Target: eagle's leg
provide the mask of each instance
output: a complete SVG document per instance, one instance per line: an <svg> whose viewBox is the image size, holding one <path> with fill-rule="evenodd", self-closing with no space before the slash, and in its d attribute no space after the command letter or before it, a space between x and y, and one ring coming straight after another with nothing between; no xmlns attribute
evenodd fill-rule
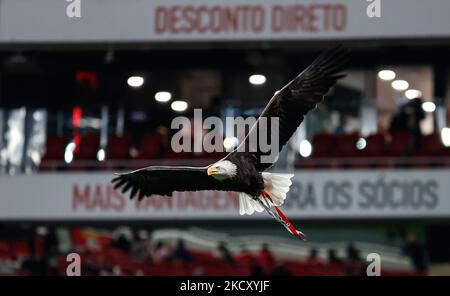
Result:
<svg viewBox="0 0 450 296"><path fill-rule="evenodd" d="M305 241L306 239L306 235L302 232L296 229L293 225L281 211L275 205L274 207L276 211L276 213L270 209L270 205L267 201L273 201L268 193L264 191L262 195L265 199L259 198L261 199L258 199L260 203L267 212L275 219L279 222L290 232L295 236L301 240Z"/></svg>

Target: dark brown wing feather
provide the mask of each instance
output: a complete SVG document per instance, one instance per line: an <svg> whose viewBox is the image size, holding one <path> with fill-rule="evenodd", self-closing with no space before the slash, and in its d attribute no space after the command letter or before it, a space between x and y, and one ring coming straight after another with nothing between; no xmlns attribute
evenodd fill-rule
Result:
<svg viewBox="0 0 450 296"><path fill-rule="evenodd" d="M270 167L276 161L276 157L267 162L261 162L262 156L271 154L260 150L260 142L259 129L263 130L261 126L266 125L268 144L271 144L270 140L272 139L271 128L272 127L270 118L279 118L277 131L279 140L277 155L296 130L308 112L315 108L317 104L321 102L332 86L334 86L337 80L344 77L345 75L340 74L348 60L348 50L341 47L336 47L322 53L315 61L293 80L281 89L277 94L273 96L257 121L241 144L233 153L238 153L242 151L252 152L253 159L257 161L257 170L262 171Z"/></svg>
<svg viewBox="0 0 450 296"><path fill-rule="evenodd" d="M130 197L131 199L137 196L141 199L146 196L154 195L162 195L171 196L174 191L187 191L210 190L227 190L226 185L207 175L206 168L186 167L176 167L154 166L141 169L128 173L120 174L112 180L115 189L120 189L124 194L131 190Z"/></svg>

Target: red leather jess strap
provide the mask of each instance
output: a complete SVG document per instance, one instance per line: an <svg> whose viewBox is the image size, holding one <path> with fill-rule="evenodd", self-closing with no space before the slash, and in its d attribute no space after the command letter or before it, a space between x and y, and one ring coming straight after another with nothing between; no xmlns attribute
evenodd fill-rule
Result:
<svg viewBox="0 0 450 296"><path fill-rule="evenodd" d="M299 235L299 234L294 226L290 221L279 208L275 206L270 196L267 192L265 192L265 191L261 194L270 201L280 217L285 223L289 230L294 236L303 241L305 241L305 238Z"/></svg>

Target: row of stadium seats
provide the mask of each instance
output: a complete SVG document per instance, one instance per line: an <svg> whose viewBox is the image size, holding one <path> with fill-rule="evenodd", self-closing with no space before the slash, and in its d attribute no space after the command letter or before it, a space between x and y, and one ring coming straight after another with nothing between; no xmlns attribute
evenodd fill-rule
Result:
<svg viewBox="0 0 450 296"><path fill-rule="evenodd" d="M419 146L417 151L415 151L413 136L409 133L394 133L390 135L378 134L371 135L363 139L365 143L358 149L357 144L361 137L357 132L350 134L342 135L318 134L314 136L313 143L313 157L378 157L387 156L391 157L414 156L437 156L450 155L450 151L443 146L438 134L432 134L421 137Z"/></svg>
<svg viewBox="0 0 450 296"><path fill-rule="evenodd" d="M362 139L358 133L341 135L319 134L314 136L312 143L312 154L310 158L298 158L297 167L302 168L331 167L386 167L410 165L417 167L422 167L450 165L450 160L448 163L437 158L450 156L450 150L443 146L439 134L433 134L421 137L417 148L413 136L409 133L395 133L391 135L374 134ZM158 133L145 134L140 140L133 155L133 138L128 133L121 136L114 135L109 139L105 155L106 163L134 160L160 160L205 159L210 160L219 159L226 154L218 152L210 153L176 153L166 148L164 137ZM100 146L99 134L88 134L81 137L78 146L75 151L74 162L68 167L79 168L87 168L79 163L93 162L98 169L97 156ZM47 138L46 150L40 166L40 170L51 170L64 164L64 154L69 140L63 137L51 136ZM123 166L132 167L133 165L128 162ZM138 168L141 163L136 165Z"/></svg>
<svg viewBox="0 0 450 296"><path fill-rule="evenodd" d="M109 138L105 156L105 161L118 162L125 160L145 160L166 159L170 160L187 159L219 159L226 154L218 152L208 153L190 153L184 152L180 153L176 153L165 148L165 141L162 135L157 133L151 133L143 136L138 143L136 152L133 155L133 139L131 135L125 134L120 136L114 135ZM64 162L65 152L69 141L66 137L52 136L47 137L45 153L40 164L40 170L51 170L57 168L61 168ZM100 147L100 135L91 133L81 137L74 153L74 159L70 166L77 168L86 168L86 165L80 165L79 163L97 162L98 154ZM108 167L107 165L102 167Z"/></svg>
<svg viewBox="0 0 450 296"><path fill-rule="evenodd" d="M376 134L363 138L357 133L342 135L318 134L314 136L312 143L313 150L310 158L299 158L296 165L298 168L337 167L350 167L354 168L406 166L423 167L450 165L450 161L446 161L442 159L450 157L450 150L443 145L439 135L435 133L421 137L417 140L409 133L394 133L390 135Z"/></svg>
<svg viewBox="0 0 450 296"><path fill-rule="evenodd" d="M213 276L217 275L236 276L242 276L255 275L255 262L262 268L259 275L270 274L276 275L276 269L284 270L283 275L306 276L341 276L349 274L349 266L316 261L284 260L277 266L271 265L267 266L256 257L236 254L234 264L230 264L218 258L207 251L190 251L194 258L192 262L170 261L158 263L147 261L136 260L131 253L109 246L105 246L96 251L83 251L83 258L82 275L122 275L126 276L137 275L166 275L177 276L204 275ZM29 262L32 257L27 241L0 241L0 263L17 261L21 264L9 264L14 267L6 275L30 275ZM42 266L38 271L48 275L66 275L67 259L65 254L58 254L55 260L43 257L43 247L38 244L35 248L34 253L38 261ZM399 270L393 270L382 268L381 275L422 275L414 272ZM363 268L363 266L356 266L356 268Z"/></svg>

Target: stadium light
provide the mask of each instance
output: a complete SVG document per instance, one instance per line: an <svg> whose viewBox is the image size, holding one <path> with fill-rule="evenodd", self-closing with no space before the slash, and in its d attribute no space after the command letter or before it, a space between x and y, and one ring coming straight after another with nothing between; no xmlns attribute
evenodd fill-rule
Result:
<svg viewBox="0 0 450 296"><path fill-rule="evenodd" d="M394 71L390 70L382 70L378 72L378 77L383 80L388 81L395 79L396 75L396 73Z"/></svg>
<svg viewBox="0 0 450 296"><path fill-rule="evenodd" d="M405 92L405 94L406 98L411 99L409 100L422 97L422 92L419 90L414 89L410 89Z"/></svg>
<svg viewBox="0 0 450 296"><path fill-rule="evenodd" d="M127 82L130 87L138 88L142 86L144 83L144 78L140 76L132 76L128 78Z"/></svg>
<svg viewBox="0 0 450 296"><path fill-rule="evenodd" d="M164 91L160 91L155 94L155 100L159 102L168 102L172 98L172 94L170 92Z"/></svg>
<svg viewBox="0 0 450 296"><path fill-rule="evenodd" d="M236 137L228 137L224 139L223 144L224 147L227 152L231 151L236 147L238 146L239 142L238 138Z"/></svg>
<svg viewBox="0 0 450 296"><path fill-rule="evenodd" d="M367 142L365 138L359 138L357 142L356 143L356 148L359 150L364 150L366 148L367 144Z"/></svg>
<svg viewBox="0 0 450 296"><path fill-rule="evenodd" d="M423 112L424 111L430 113L434 112L436 109L436 107L435 103L431 102L424 102L422 105Z"/></svg>
<svg viewBox="0 0 450 296"><path fill-rule="evenodd" d="M30 153L30 156L34 164L40 164L41 160L41 156L39 152L35 150Z"/></svg>
<svg viewBox="0 0 450 296"><path fill-rule="evenodd" d="M260 74L254 74L249 77L249 82L253 85L261 85L265 83L267 79L266 78L264 75Z"/></svg>
<svg viewBox="0 0 450 296"><path fill-rule="evenodd" d="M36 228L36 233L41 236L46 236L48 233L48 228L45 226L40 226Z"/></svg>
<svg viewBox="0 0 450 296"><path fill-rule="evenodd" d="M76 146L74 142L70 142L66 147L64 155L64 161L68 164L72 162L73 158L73 153L75 149Z"/></svg>
<svg viewBox="0 0 450 296"><path fill-rule="evenodd" d="M171 106L172 110L176 111L177 112L181 112L185 111L188 107L188 106L187 102L180 100L172 102Z"/></svg>
<svg viewBox="0 0 450 296"><path fill-rule="evenodd" d="M409 85L409 83L407 81L403 80L396 80L391 83L393 84L391 84L394 89L398 91L404 91L408 89Z"/></svg>
<svg viewBox="0 0 450 296"><path fill-rule="evenodd" d="M443 143L445 147L450 147L450 128L446 127L441 130L441 137L442 143Z"/></svg>
<svg viewBox="0 0 450 296"><path fill-rule="evenodd" d="M105 150L103 149L99 149L97 153L97 157L98 161L102 162L103 161L105 160Z"/></svg>
<svg viewBox="0 0 450 296"><path fill-rule="evenodd" d="M312 147L311 143L307 140L302 140L299 147L299 152L302 157L306 158L310 156L311 156L312 152Z"/></svg>

